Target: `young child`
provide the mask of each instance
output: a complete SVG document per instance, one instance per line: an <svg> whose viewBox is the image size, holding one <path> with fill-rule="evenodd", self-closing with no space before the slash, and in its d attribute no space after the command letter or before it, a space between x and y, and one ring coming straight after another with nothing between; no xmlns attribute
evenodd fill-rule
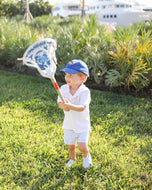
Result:
<svg viewBox="0 0 152 190"><path fill-rule="evenodd" d="M59 108L63 109L65 115L63 123L64 135L64 143L68 145L68 149L70 157L70 159L66 165L66 166L70 167L72 164L76 162L76 142L78 142L78 147L81 152L82 152L83 156L83 167L85 168L89 168L91 163L91 157L89 152L88 143L89 134L90 128L90 123L89 106L91 99L90 95L90 91L84 84L84 83L87 79L88 76L89 78L89 73L87 65L82 61L80 60L72 60L66 65L67 66L58 72L64 72L65 74L65 80L67 84L61 86L61 91L65 99L66 103L61 102L60 98L58 96L58 104Z"/></svg>

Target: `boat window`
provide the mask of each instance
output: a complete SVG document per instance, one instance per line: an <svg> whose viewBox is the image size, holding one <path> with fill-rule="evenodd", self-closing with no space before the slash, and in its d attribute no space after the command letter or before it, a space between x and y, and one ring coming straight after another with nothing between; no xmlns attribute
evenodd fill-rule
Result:
<svg viewBox="0 0 152 190"><path fill-rule="evenodd" d="M79 10L79 6L68 6L68 9L71 10Z"/></svg>
<svg viewBox="0 0 152 190"><path fill-rule="evenodd" d="M145 11L152 11L152 9L148 8L150 9L146 8L148 9L142 9Z"/></svg>
<svg viewBox="0 0 152 190"><path fill-rule="evenodd" d="M115 5L107 5L107 8L115 8L117 6Z"/></svg>
<svg viewBox="0 0 152 190"><path fill-rule="evenodd" d="M75 5L71 6L64 6L63 8L67 10L80 10L80 7Z"/></svg>
<svg viewBox="0 0 152 190"><path fill-rule="evenodd" d="M60 7L57 7L53 8L54 11L56 11L60 10Z"/></svg>
<svg viewBox="0 0 152 190"><path fill-rule="evenodd" d="M95 7L93 6L88 8L91 10L95 10Z"/></svg>
<svg viewBox="0 0 152 190"><path fill-rule="evenodd" d="M103 15L103 17L104 19L109 18L117 18L117 17L116 13L115 15Z"/></svg>

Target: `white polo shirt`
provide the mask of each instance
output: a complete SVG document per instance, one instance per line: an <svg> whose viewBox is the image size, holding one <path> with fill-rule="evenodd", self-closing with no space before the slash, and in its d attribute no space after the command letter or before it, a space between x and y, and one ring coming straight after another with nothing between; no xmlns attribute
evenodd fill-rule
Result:
<svg viewBox="0 0 152 190"><path fill-rule="evenodd" d="M75 105L83 105L87 107L81 112L71 110L69 111L64 111L65 116L64 119L62 128L65 129L67 129L75 131L76 133L80 133L85 131L89 131L91 128L90 122L89 105L91 100L90 91L84 84L82 84L73 96L70 92L69 86L66 84L60 87L62 88L60 89L64 97L65 98L71 103ZM59 96L57 101L60 102L60 98Z"/></svg>

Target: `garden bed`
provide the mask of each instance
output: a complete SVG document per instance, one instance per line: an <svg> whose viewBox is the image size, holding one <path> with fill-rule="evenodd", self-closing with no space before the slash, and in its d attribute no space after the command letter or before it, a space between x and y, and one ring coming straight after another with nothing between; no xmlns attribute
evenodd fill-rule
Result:
<svg viewBox="0 0 152 190"><path fill-rule="evenodd" d="M152 83L149 88L145 88L140 90L139 89L131 88L129 90L122 87L108 87L103 83L97 84L95 81L88 78L86 85L90 88L103 91L111 91L120 94L132 95L136 97L152 98ZM3 65L0 65L0 70L4 70L6 71L13 72L21 74L34 76L39 77L40 77L40 74L36 71L38 70L32 69L30 67L30 69L23 65L19 63L12 67L7 67ZM64 80L63 76L58 74L56 77L57 81L62 82L64 82Z"/></svg>

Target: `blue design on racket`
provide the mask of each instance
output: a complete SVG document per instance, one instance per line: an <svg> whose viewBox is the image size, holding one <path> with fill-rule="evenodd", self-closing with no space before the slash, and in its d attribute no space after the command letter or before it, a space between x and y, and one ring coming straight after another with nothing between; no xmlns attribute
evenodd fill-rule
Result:
<svg viewBox="0 0 152 190"><path fill-rule="evenodd" d="M51 80L62 102L65 102L64 98L60 90L57 82L54 76L56 71L57 60L56 57L55 53L57 46L56 42L54 39L47 38L37 41L30 46L29 47L25 52L23 56L23 64L24 64L30 67L36 68L43 77L48 78Z"/></svg>

